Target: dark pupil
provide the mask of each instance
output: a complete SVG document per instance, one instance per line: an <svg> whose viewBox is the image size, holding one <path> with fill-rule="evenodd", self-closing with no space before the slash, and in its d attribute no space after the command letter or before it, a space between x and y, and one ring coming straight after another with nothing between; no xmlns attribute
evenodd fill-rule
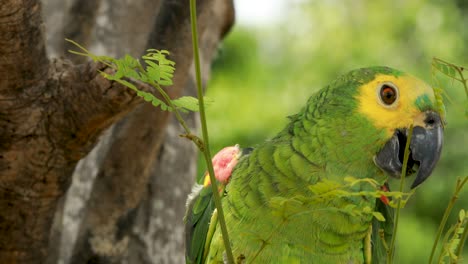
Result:
<svg viewBox="0 0 468 264"><path fill-rule="evenodd" d="M386 85L384 85L381 90L381 95L382 101L386 104L392 104L396 99L396 94L394 88Z"/></svg>

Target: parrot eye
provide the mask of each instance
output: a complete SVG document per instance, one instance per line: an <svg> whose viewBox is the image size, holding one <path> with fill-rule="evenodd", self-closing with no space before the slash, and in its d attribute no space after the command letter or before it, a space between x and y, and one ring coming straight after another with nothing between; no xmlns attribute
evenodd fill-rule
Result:
<svg viewBox="0 0 468 264"><path fill-rule="evenodd" d="M383 104L389 106L393 104L397 100L398 94L397 89L393 86L387 83L388 84L383 84L380 89L379 95L381 100Z"/></svg>

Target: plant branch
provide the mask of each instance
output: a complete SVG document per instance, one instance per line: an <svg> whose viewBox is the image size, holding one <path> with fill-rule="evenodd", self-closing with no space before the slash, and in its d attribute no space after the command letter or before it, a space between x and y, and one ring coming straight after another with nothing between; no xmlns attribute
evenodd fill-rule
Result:
<svg viewBox="0 0 468 264"><path fill-rule="evenodd" d="M193 51L194 55L195 72L197 91L199 103L199 108L202 130L202 134L204 143L204 147L203 151L209 174L212 188L215 205L218 213L218 217L227 257L227 262L230 264L234 264L234 260L224 216L224 214L219 194L211 158L208 134L204 104L202 85L201 81L200 58L198 46L197 21L196 18L196 0L190 0L190 11L192 34Z"/></svg>
<svg viewBox="0 0 468 264"><path fill-rule="evenodd" d="M394 263L393 262L393 260L394 250L396 238L398 226L400 212L401 206L401 199L399 199L398 202L397 207L395 211L393 234L390 245L388 254L387 255L387 260L388 264ZM402 192L404 187L408 161L410 152L409 149L410 144L413 131L413 125L411 125L409 129L408 135L408 139L405 146L403 162L401 177L399 191Z"/></svg>
<svg viewBox="0 0 468 264"><path fill-rule="evenodd" d="M185 121L180 114L179 110L177 108L173 103L169 96L158 84L153 81L150 81L149 83L158 90L165 100L166 102L174 112L176 118L184 129L187 134L191 134L191 131Z"/></svg>
<svg viewBox="0 0 468 264"><path fill-rule="evenodd" d="M464 77L463 72L467 69L465 68L454 64L435 57L434 56L433 61L437 63L436 64L435 66L433 62L433 69L435 69L448 77L458 81L461 82L464 87L467 98L468 96L468 86L467 82L468 80ZM451 68L455 70L459 74L460 78L456 78L456 77L445 72L436 66L437 64L450 67Z"/></svg>
<svg viewBox="0 0 468 264"><path fill-rule="evenodd" d="M467 241L468 235L468 222L467 224L468 218L465 222L464 230L460 238L460 241L456 252L456 256L460 259L462 255L462 253L464 246L466 239ZM468 177L464 178L467 179L468 179Z"/></svg>
<svg viewBox="0 0 468 264"><path fill-rule="evenodd" d="M468 235L468 223L465 223L464 231L463 232L460 238L460 241L457 250L456 254L458 257L459 259L462 255L462 253L464 246L466 239L467 241ZM461 180L460 185L460 191L468 181L468 176L465 176L463 180ZM464 220L467 221L468 221L468 220ZM467 217L466 219L468 219Z"/></svg>
<svg viewBox="0 0 468 264"><path fill-rule="evenodd" d="M468 181L468 177L466 177L463 179L458 178L457 181L454 193L450 200L450 201L445 211L442 219L439 226L434 243L432 248L431 253L429 260L429 263L432 263L437 246L449 216L454 206L456 201L458 200L458 196L463 187L466 183Z"/></svg>

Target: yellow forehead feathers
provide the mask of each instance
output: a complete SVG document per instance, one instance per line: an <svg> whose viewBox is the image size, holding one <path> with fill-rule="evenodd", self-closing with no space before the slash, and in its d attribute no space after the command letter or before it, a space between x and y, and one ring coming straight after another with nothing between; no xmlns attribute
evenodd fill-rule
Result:
<svg viewBox="0 0 468 264"><path fill-rule="evenodd" d="M429 100L431 105L435 102L433 89L424 82L410 75L405 75L397 76L381 74L377 74L373 80L359 87L358 96L356 97L358 101L358 111L371 120L376 128L385 129L390 137L396 128L400 128L409 127L417 118L421 112L417 104L418 100L424 99ZM383 85L387 85L396 88L397 98L394 103L390 105L386 105L380 97L380 90Z"/></svg>

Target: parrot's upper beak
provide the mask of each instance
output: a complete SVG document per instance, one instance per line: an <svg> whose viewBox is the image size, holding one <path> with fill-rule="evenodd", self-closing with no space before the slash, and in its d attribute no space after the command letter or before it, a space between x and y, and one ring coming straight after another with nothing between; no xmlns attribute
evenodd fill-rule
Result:
<svg viewBox="0 0 468 264"><path fill-rule="evenodd" d="M408 160L406 175L410 175L417 171L417 175L411 187L414 188L426 180L430 175L435 167L438 160L439 160L443 143L443 125L439 114L432 111L426 111L415 119L414 126L409 149L410 153ZM392 137L374 158L374 161L376 165L391 176L399 178L401 176L404 153L404 149L407 141L408 129L397 129Z"/></svg>

